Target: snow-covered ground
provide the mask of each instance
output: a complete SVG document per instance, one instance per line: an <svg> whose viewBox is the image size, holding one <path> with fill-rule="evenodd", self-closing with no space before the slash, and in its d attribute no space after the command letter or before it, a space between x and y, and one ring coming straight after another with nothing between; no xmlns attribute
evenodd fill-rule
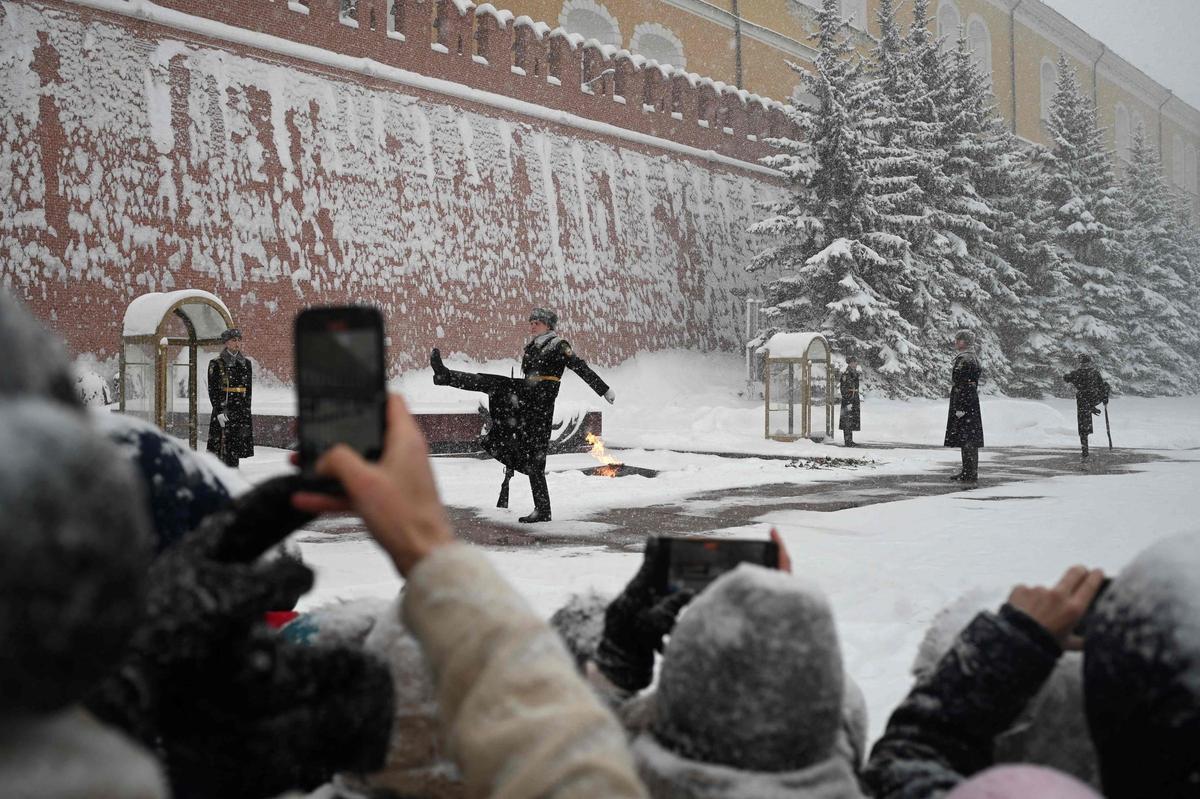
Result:
<svg viewBox="0 0 1200 799"><path fill-rule="evenodd" d="M1200 524L1200 397L1173 399L1116 398L1110 406L1117 446L1158 451L1165 458L1124 475L1079 474L982 488L971 492L917 498L834 512L765 511L752 525L719 531L732 536L763 537L772 525L784 536L796 568L828 590L836 611L847 668L866 692L874 735L909 686L909 666L926 625L941 606L972 587L1007 587L1019 582L1047 582L1076 561L1116 571L1150 541ZM561 405L603 409L605 437L626 463L662 470L660 477L605 480L586 477L576 470L593 462L586 454L553 456L549 464L555 521L537 530L578 539L579 545L492 549L491 558L542 614L549 615L572 593L591 588L615 594L638 566L639 554L594 544L605 525L585 518L612 508L661 504L705 492L785 482L865 480L881 474L947 472L957 463L957 452L941 448L945 402L878 400L864 385L862 448L851 451L827 444L764 441L761 403L744 399L739 358L691 353L645 354L603 374L617 392L617 404L610 408L573 377L564 378ZM300 544L305 558L318 570L318 582L306 605L342 598L394 595L401 581L371 541L356 539ZM996 398L982 402L989 445L1077 448L1072 400L1033 401ZM493 508L501 470L494 462L465 458L437 458L435 470L445 501L495 521L512 522L531 505L526 480L514 480L511 511ZM416 410L472 409L474 396L433 386L428 371L411 373L393 383ZM870 468L811 471L786 467L785 461L759 457L737 459L694 452L770 455L853 455L877 462ZM243 465L242 475L253 481L287 468L285 451L263 449ZM512 363L482 364L488 370L507 374ZM450 357L453 368L482 368ZM870 442L913 445L872 449ZM1102 420L1093 445L1102 448ZM989 452L984 449L982 471L987 475ZM697 515L721 504L710 500Z"/></svg>

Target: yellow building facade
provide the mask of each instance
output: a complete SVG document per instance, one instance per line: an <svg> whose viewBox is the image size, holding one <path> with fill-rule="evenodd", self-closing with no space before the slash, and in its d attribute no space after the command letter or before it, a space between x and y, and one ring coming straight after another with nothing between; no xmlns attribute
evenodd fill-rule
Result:
<svg viewBox="0 0 1200 799"><path fill-rule="evenodd" d="M1200 222L1200 112L1145 75L1134 65L1039 0L930 0L930 12L938 34L945 34L950 47L962 31L980 67L989 75L998 111L1010 122L1016 134L1032 142L1047 143L1044 121L1055 84L1058 53L1065 53L1075 67L1082 87L1093 96L1111 148L1119 162L1127 157L1130 139L1140 123L1151 143L1161 150L1167 182L1190 195L1195 216ZM495 5L633 52L776 99L790 100L800 80L786 62L809 66L814 55L810 40L814 8L821 0L503 0ZM843 15L851 22L861 51L869 50L878 34L878 0L840 0ZM902 16L912 5L900 2Z"/></svg>

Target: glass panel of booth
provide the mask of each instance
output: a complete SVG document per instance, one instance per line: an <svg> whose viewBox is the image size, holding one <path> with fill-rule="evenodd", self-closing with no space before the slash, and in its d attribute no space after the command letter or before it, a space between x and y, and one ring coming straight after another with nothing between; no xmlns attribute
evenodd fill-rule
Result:
<svg viewBox="0 0 1200 799"><path fill-rule="evenodd" d="M773 437L800 436L803 395L802 365L799 361L788 360L784 361L768 360L766 379L769 383L766 394L769 399L767 403L767 435Z"/></svg>
<svg viewBox="0 0 1200 799"><path fill-rule="evenodd" d="M156 404L155 363L156 347L148 343L125 343L124 348L124 393L123 398L125 412L153 423Z"/></svg>

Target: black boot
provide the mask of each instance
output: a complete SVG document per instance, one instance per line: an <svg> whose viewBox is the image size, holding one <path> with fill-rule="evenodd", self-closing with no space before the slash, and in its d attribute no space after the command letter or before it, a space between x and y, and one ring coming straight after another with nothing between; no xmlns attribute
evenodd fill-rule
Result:
<svg viewBox="0 0 1200 799"><path fill-rule="evenodd" d="M1088 438L1085 436L1081 436L1081 460L1087 460L1089 456L1089 447Z"/></svg>
<svg viewBox="0 0 1200 799"><path fill-rule="evenodd" d="M438 348L434 348L431 353L430 358L430 364L433 370L433 381L435 385L444 385L448 384L449 371L444 365Z"/></svg>
<svg viewBox="0 0 1200 799"><path fill-rule="evenodd" d="M853 439L853 435L851 431L844 431L844 445L847 447L855 447L856 445Z"/></svg>
<svg viewBox="0 0 1200 799"><path fill-rule="evenodd" d="M536 509L530 514L519 518L520 523L533 523L551 521L551 508L548 487L544 471L544 463L541 467L535 466L529 472L530 485Z"/></svg>
<svg viewBox="0 0 1200 799"><path fill-rule="evenodd" d="M961 477L961 482L968 483L976 483L978 480L978 447L969 445L962 448L962 453L963 469Z"/></svg>

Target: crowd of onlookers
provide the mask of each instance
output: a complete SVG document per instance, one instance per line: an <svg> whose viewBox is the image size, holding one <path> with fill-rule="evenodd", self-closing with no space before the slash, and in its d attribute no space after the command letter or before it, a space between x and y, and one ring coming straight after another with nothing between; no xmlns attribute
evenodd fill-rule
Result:
<svg viewBox="0 0 1200 799"><path fill-rule="evenodd" d="M665 593L653 576L656 548L651 538L642 567L616 598L579 594L545 623L474 547L456 541L435 486L424 440L401 399L391 397L384 457L368 463L343 446L324 454L317 471L342 483L344 496L313 493L297 477L276 477L232 498L207 461L151 427L111 413L87 411L77 397L65 350L19 304L0 292L0 335L10 347L0 378L0 792L7 799L312 796L327 799L403 797L907 798L1200 797L1200 534L1168 538L1148 548L1111 580L1096 570L1073 567L1052 587L1016 586L1006 598L974 593L946 609L931 626L913 667L914 685L869 751L864 697L844 668L832 608L820 589L788 571L742 565L697 593ZM397 600L347 602L294 613L314 574L284 542L319 512L356 512L406 580Z"/></svg>

